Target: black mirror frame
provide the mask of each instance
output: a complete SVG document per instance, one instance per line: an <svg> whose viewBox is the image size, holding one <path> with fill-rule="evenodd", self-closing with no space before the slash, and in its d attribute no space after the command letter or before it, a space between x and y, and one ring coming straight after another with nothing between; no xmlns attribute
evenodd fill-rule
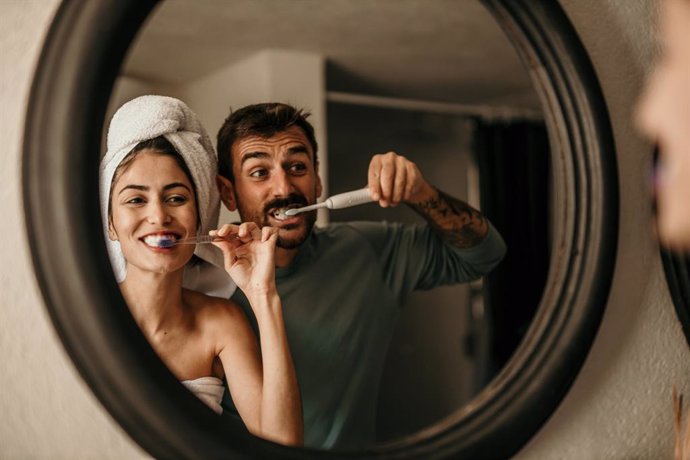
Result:
<svg viewBox="0 0 690 460"><path fill-rule="evenodd" d="M615 262L618 231L618 185L614 145L604 100L593 67L571 24L557 2L534 2L530 0L482 0L510 37L530 72L543 102L554 154L568 194L564 203L565 221L555 240L550 279L533 325L508 365L476 399L450 419L399 442L355 452L287 448L249 435L235 420L213 414L181 386L158 359L133 322L110 270L102 234L98 197L98 156L103 122L112 87L129 44L157 2L153 0L63 0L46 38L31 90L24 133L23 174L24 211L35 272L52 321L77 369L106 409L137 443L156 458L375 458L379 459L506 458L516 453L547 420L567 392L588 353L605 308Z"/></svg>

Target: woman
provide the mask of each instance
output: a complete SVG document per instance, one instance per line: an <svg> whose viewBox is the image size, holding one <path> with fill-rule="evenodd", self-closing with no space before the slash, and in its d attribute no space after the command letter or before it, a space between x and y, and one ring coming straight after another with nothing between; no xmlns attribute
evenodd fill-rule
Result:
<svg viewBox="0 0 690 460"><path fill-rule="evenodd" d="M652 75L648 81L637 110L637 122L639 127L652 141L657 143L659 151L659 163L655 182L658 212L658 232L661 243L668 248L687 253L690 249L690 37L690 0L662 0L661 5L660 26L661 52ZM690 416L686 416L685 429L682 428L683 412L683 397L678 395L674 386L673 391L675 441L675 458L679 460L690 460Z"/></svg>
<svg viewBox="0 0 690 460"><path fill-rule="evenodd" d="M282 308L274 283L274 249L278 233L269 227L259 229L255 224L227 225L210 233L218 239L212 244L221 250L225 269L247 296L256 315L260 332L260 345L240 308L229 300L209 296L182 288L184 269L194 256L195 244L170 245L170 242L198 235L216 220L218 205L199 206L198 196L212 194L200 185L215 187L215 159L206 135L195 116L180 100L155 96L146 96L126 103L114 116L109 131L108 150L101 169L102 203L109 241L109 250L122 293L134 318L155 351L179 380L218 413L222 411L220 402L224 388L221 380L225 377L233 400L244 423L253 434L288 445L297 445L303 442L303 426L299 391L283 325Z"/></svg>
<svg viewBox="0 0 690 460"><path fill-rule="evenodd" d="M640 128L659 148L659 164L655 181L658 211L658 230L662 244L669 248L685 252L690 251L690 151L690 0L663 0L661 4L660 26L661 54L657 61L653 75L648 81L637 111L637 121Z"/></svg>

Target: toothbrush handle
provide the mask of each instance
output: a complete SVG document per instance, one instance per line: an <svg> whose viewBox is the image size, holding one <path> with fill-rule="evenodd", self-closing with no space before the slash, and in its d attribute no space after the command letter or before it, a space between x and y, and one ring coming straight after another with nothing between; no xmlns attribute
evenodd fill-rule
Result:
<svg viewBox="0 0 690 460"><path fill-rule="evenodd" d="M368 203L373 201L369 193L369 189L366 187L361 189L332 196L326 200L326 206L330 209L340 209L362 204Z"/></svg>

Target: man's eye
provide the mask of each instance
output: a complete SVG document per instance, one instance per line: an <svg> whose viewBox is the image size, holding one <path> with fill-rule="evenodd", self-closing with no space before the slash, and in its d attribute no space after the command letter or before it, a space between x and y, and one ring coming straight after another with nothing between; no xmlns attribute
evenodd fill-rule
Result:
<svg viewBox="0 0 690 460"><path fill-rule="evenodd" d="M307 166L303 163L294 163L289 166L289 171L293 173L297 173L299 174L303 173L307 171Z"/></svg>
<svg viewBox="0 0 690 460"><path fill-rule="evenodd" d="M253 170L249 175L254 178L261 178L267 176L268 173L266 169L255 169L257 170Z"/></svg>

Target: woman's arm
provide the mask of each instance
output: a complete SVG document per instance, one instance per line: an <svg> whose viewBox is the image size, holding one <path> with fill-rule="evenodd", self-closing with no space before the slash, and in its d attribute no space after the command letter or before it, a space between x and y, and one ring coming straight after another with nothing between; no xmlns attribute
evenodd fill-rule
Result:
<svg viewBox="0 0 690 460"><path fill-rule="evenodd" d="M267 438L288 445L303 445L303 419L300 393L296 375L285 331L282 313L282 304L275 290L272 294L262 295L247 295L258 322L263 373L263 388L261 396L261 430Z"/></svg>
<svg viewBox="0 0 690 460"><path fill-rule="evenodd" d="M225 268L249 300L258 323L260 339L260 353L245 342L246 359L258 364L241 366L247 371L242 373L233 368L239 356L229 356L232 351L224 349L220 354L233 398L243 420L252 433L286 445L303 445L303 421L300 392L283 322L282 305L275 286L274 250L277 238L277 229L266 227L260 230L254 223L245 223L240 226L226 225L215 234L220 237L238 236L216 244L223 252L225 259Z"/></svg>

